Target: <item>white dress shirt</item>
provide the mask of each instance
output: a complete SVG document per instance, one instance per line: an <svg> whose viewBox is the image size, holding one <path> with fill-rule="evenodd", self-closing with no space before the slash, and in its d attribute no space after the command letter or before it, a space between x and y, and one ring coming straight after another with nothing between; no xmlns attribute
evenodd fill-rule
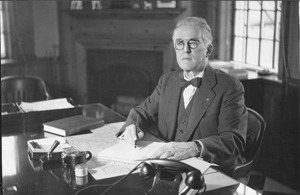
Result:
<svg viewBox="0 0 300 195"><path fill-rule="evenodd" d="M183 91L183 96L184 106L186 109L191 100L197 89L198 88L193 86L194 85L191 85L191 84L187 86ZM200 158L202 158L202 154L203 154L204 147L203 143L199 140L193 140L196 141L201 145ZM204 71L201 72L193 78L197 77L202 78L204 74ZM185 80L190 81L194 78L188 79L185 75L183 75Z"/></svg>
<svg viewBox="0 0 300 195"><path fill-rule="evenodd" d="M191 84L187 86L183 91L183 96L184 106L186 109L188 105L191 100L197 89L198 88L193 86L194 85L191 85ZM199 77L200 78L202 78L203 77L204 71L201 72L193 78ZM192 77L192 79L188 79L185 75L183 75L185 80L189 81L193 79Z"/></svg>

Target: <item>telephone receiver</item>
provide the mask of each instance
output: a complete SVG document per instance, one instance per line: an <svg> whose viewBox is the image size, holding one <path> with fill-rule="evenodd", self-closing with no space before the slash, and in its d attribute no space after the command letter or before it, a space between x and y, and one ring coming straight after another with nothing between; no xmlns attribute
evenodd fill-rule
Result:
<svg viewBox="0 0 300 195"><path fill-rule="evenodd" d="M185 194L191 189L199 190L206 187L204 177L201 172L201 171L191 166L179 161L167 159L150 159L152 160L147 160L142 163L140 170L140 178L147 179L155 176L154 180L153 185L148 194L165 194L163 195L172 194L178 194L179 189L179 185L182 178L180 173L186 173L186 177L185 181L186 187L181 194ZM168 193L171 191L166 188L168 184L170 188L174 188L174 193ZM170 180L170 175L172 179L172 174L173 175L174 180Z"/></svg>

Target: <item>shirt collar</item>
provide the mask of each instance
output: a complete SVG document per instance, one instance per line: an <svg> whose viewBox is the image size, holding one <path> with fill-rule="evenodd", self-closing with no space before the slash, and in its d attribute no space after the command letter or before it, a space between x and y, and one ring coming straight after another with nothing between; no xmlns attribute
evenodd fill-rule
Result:
<svg viewBox="0 0 300 195"><path fill-rule="evenodd" d="M204 69L204 70L199 73L199 74L194 77L190 79L188 79L184 73L183 71L183 78L188 81L192 80L192 79L197 77L202 78L204 74L205 68Z"/></svg>

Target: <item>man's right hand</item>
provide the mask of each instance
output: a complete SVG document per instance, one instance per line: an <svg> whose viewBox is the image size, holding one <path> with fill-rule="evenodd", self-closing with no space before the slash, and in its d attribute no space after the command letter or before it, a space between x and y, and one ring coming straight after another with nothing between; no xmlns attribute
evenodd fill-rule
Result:
<svg viewBox="0 0 300 195"><path fill-rule="evenodd" d="M119 136L119 139L124 140L133 145L134 147L135 145L136 140L140 139L144 136L144 132L140 130L139 131L137 127L135 126L137 125L132 124L126 127L124 132Z"/></svg>

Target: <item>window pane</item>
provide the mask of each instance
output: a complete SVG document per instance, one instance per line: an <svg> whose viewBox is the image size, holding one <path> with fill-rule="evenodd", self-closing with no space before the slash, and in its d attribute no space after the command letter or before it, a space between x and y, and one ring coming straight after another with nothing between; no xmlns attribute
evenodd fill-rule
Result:
<svg viewBox="0 0 300 195"><path fill-rule="evenodd" d="M282 5L282 1L277 1L277 9L280 10L281 10Z"/></svg>
<svg viewBox="0 0 300 195"><path fill-rule="evenodd" d="M275 17L275 13L272 11L263 11L262 20L262 38L273 39L274 37L274 29Z"/></svg>
<svg viewBox="0 0 300 195"><path fill-rule="evenodd" d="M242 36L246 37L246 26L247 12L245 11L236 11L235 22L235 35Z"/></svg>
<svg viewBox="0 0 300 195"><path fill-rule="evenodd" d="M272 68L273 56L273 41L265 40L261 40L261 46L260 61L260 65L263 67L271 69Z"/></svg>
<svg viewBox="0 0 300 195"><path fill-rule="evenodd" d="M247 1L237 1L235 2L236 4L236 9L241 9L246 10L247 8Z"/></svg>
<svg viewBox="0 0 300 195"><path fill-rule="evenodd" d="M281 12L278 11L276 15L277 19L276 24L276 40L279 41L280 39L280 34L281 20Z"/></svg>
<svg viewBox="0 0 300 195"><path fill-rule="evenodd" d="M6 53L4 33L3 24L3 6L1 0L0 3L0 20L1 36L1 58L2 58L6 57Z"/></svg>
<svg viewBox="0 0 300 195"><path fill-rule="evenodd" d="M260 28L260 11L249 11L249 15L248 32L248 36L254 38L259 38Z"/></svg>
<svg viewBox="0 0 300 195"><path fill-rule="evenodd" d="M263 9L266 10L275 10L275 1L262 1Z"/></svg>
<svg viewBox="0 0 300 195"><path fill-rule="evenodd" d="M1 58L4 58L6 55L5 45L4 38L3 34L1 34Z"/></svg>
<svg viewBox="0 0 300 195"><path fill-rule="evenodd" d="M277 40L275 43L275 54L274 61L274 65L273 69L277 72L278 72L279 56L279 43Z"/></svg>
<svg viewBox="0 0 300 195"><path fill-rule="evenodd" d="M245 62L245 53L246 43L244 38L240 38L236 37L234 41L234 60L237 61L241 62Z"/></svg>
<svg viewBox="0 0 300 195"><path fill-rule="evenodd" d="M246 63L252 64L254 65L258 65L258 55L259 41L256 39L248 39L247 48L247 58Z"/></svg>
<svg viewBox="0 0 300 195"><path fill-rule="evenodd" d="M261 1L249 1L249 9L256 10L260 10L261 8Z"/></svg>

